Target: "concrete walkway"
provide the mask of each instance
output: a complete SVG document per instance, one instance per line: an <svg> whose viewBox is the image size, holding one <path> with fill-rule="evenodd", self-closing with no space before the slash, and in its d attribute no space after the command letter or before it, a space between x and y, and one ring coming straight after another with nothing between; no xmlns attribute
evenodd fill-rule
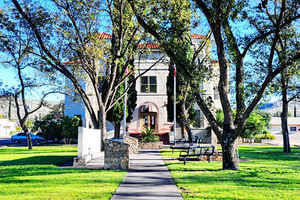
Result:
<svg viewBox="0 0 300 200"><path fill-rule="evenodd" d="M162 159L158 150L142 150L139 154L131 155L130 162L130 169L128 173L114 195L111 200L183 200L169 172Z"/></svg>

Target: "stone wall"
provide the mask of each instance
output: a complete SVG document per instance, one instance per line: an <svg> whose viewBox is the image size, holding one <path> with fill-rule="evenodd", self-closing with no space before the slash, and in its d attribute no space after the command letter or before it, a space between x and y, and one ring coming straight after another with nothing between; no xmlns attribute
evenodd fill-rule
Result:
<svg viewBox="0 0 300 200"><path fill-rule="evenodd" d="M124 142L128 144L129 144L129 154L137 154L139 151L139 143L137 138L132 137L128 136L124 136L123 139Z"/></svg>
<svg viewBox="0 0 300 200"><path fill-rule="evenodd" d="M163 142L152 142L148 143L140 143L140 145L139 145L141 149L158 149L163 148Z"/></svg>
<svg viewBox="0 0 300 200"><path fill-rule="evenodd" d="M126 170L129 168L129 144L123 142L123 140L119 139L108 139L110 140L105 140L104 145L105 152L104 159L104 169L109 169L113 170L117 169Z"/></svg>

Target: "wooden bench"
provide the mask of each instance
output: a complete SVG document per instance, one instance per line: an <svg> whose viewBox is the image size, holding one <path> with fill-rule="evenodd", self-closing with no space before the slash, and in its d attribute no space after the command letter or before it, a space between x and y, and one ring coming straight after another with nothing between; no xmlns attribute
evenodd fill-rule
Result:
<svg viewBox="0 0 300 200"><path fill-rule="evenodd" d="M179 156L179 160L184 160L184 166L188 158L189 159L194 159L201 160L202 158L202 156L207 156L207 161L210 162L211 160L211 156L214 154L215 150L215 146L213 145L198 145L196 146L191 146L180 152Z"/></svg>
<svg viewBox="0 0 300 200"><path fill-rule="evenodd" d="M195 146L201 145L199 144L203 141L201 139L196 136L192 139L194 140L190 143L189 141L183 141L179 140L174 143L176 144L170 145L170 149L172 149L172 154L173 154L175 149L183 150L187 150L192 146L197 145Z"/></svg>

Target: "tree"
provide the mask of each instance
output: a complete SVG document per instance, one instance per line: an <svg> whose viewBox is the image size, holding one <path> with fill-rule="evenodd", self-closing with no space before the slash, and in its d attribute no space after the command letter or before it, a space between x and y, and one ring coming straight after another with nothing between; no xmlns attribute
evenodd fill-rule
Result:
<svg viewBox="0 0 300 200"><path fill-rule="evenodd" d="M56 91L50 91L52 89L50 84L52 83L43 78L38 79L27 75L25 71L31 68L31 73L37 72L33 70L44 64L37 61L35 56L30 53L30 43L32 40L29 35L25 35L19 31L18 23L16 21L12 20L6 16L0 15L0 23L2 31L3 31L0 37L0 51L6 55L2 60L2 64L8 67L15 69L18 82L18 86L9 88L4 88L5 94L13 98L15 103L18 121L20 126L24 132L27 136L28 149L32 149L32 145L31 136L29 133L28 120L27 120L29 116L41 108L45 103L44 99L51 94L56 93ZM27 99L30 92L37 88L45 87L45 86L49 87L49 91L43 94L41 98L40 102L35 108L30 108L27 102ZM52 76L48 73L49 79Z"/></svg>
<svg viewBox="0 0 300 200"><path fill-rule="evenodd" d="M299 34L293 28L289 28L281 32L281 36L279 40L279 44L276 47L276 51L278 55L278 61L279 59L278 65L285 66L289 63L289 67L280 72L280 76L276 77L271 87L273 93L281 95L282 107L282 111L280 115L281 119L281 125L283 140L283 152L287 153L291 152L289 139L288 120L288 103L300 97L300 84L299 86L300 70L299 61L290 62L285 59L288 59L290 54L300 48L300 44L298 40Z"/></svg>
<svg viewBox="0 0 300 200"><path fill-rule="evenodd" d="M263 1L258 5L257 9L250 9L251 5L243 7L257 12L256 16L251 15L247 16L247 12L239 7L247 2L242 1L238 2L231 1L219 3L217 6L217 1L212 1L211 4L196 0L195 1L206 17L211 28L216 42L220 71L219 91L223 110L225 114L224 119L224 125L222 128L222 134L218 133L217 136L221 142L223 150L223 168L228 169L239 169L238 160L235 154L235 140L242 132L251 113L261 98L267 86L275 76L279 74L287 66L274 67L275 46L279 41L279 35L283 28L289 25L295 20L299 18L299 4L295 1L274 1L273 4L267 1ZM271 44L266 54L267 61L260 70L264 71L264 77L256 89L255 93L246 98L245 89L247 79L244 61L245 57L252 53L249 49L258 48L262 44L261 46L267 45L263 40L270 40ZM242 15L246 15L249 22L257 31L254 37L248 36L242 40L242 43L239 42L239 38L233 32L233 25L230 25L230 20L236 20L239 13ZM228 70L228 65L225 58L229 58L235 68L235 94L237 113L234 121L232 111L229 104L229 100L226 94L228 90L228 77L224 76ZM291 55L290 59L294 60L299 58L299 52L295 55ZM221 40L224 33L225 41ZM226 50L228 55L226 57Z"/></svg>
<svg viewBox="0 0 300 200"><path fill-rule="evenodd" d="M271 117L270 115L266 113L262 113L257 110L254 110L250 115L247 121L244 129L242 134L240 136L243 138L252 138L257 135L264 135L267 131L268 133L269 124ZM219 126L223 126L224 120L224 114L222 110L217 110L216 115L216 119ZM236 117L236 112L237 111L233 110L234 118Z"/></svg>
<svg viewBox="0 0 300 200"><path fill-rule="evenodd" d="M183 135L185 131L185 127L189 127L193 122L193 118L195 114L194 106L195 102L195 98L193 97L192 92L189 81L185 81L183 75L177 72L176 77L176 121L180 123L181 128L181 132ZM174 119L174 66L171 64L169 67L169 74L167 80L167 85L166 83L168 98L167 108L168 116L168 120L171 121ZM189 142L192 142L192 136L190 131L188 131L188 136ZM184 124L187 123L189 124Z"/></svg>
<svg viewBox="0 0 300 200"><path fill-rule="evenodd" d="M113 122L114 126L114 137L116 138L120 138L121 121L124 119L124 98L114 105L114 107L108 112L107 117L108 115L107 120ZM137 94L135 87L135 82L133 82L128 91L128 100L126 112L126 120L128 123L131 119L133 113L136 106ZM122 84L122 85L117 92L116 96L119 96L123 94L125 89L125 84ZM134 74L133 74L128 77L129 81L133 81L135 79Z"/></svg>
<svg viewBox="0 0 300 200"><path fill-rule="evenodd" d="M130 74L125 75L125 68L128 67L133 74L133 66L131 65L139 43L143 36L140 31L140 27L135 23L134 16L126 0L119 0L115 1L109 0L105 2L95 0L83 1L51 0L51 9L47 6L34 2L34 4L21 4L16 0L12 0L14 6L19 13L19 18L26 22L26 27L32 32L32 36L35 40L34 53L47 63L49 70L55 70L61 73L72 83L77 94L79 94L91 119L94 128L100 128L104 140L106 136L106 123L107 113L125 94L133 83L128 83L128 87L121 96L116 95L118 90L125 80ZM87 92L81 84L82 79L92 90ZM99 30L105 29L109 26L109 34L105 33L99 33ZM92 92L95 95L90 96L88 92ZM121 73L117 73L118 69L122 69ZM66 62L66 58L69 58L70 62ZM59 41L59 45L55 44Z"/></svg>
<svg viewBox="0 0 300 200"><path fill-rule="evenodd" d="M175 64L178 71L178 77L177 81L178 89L177 93L178 95L176 100L179 104L177 107L179 112L180 111L176 117L181 124L182 128L188 129L189 141L192 138L190 128L191 123L189 115L193 107L191 93L192 83L196 88L202 94L205 99L209 98L206 95L204 90L199 89L202 82L211 76L211 67L209 63L209 53L205 52L207 49L206 47L209 42L210 36L209 30L206 37L197 34L193 35L190 30L190 27L193 22L192 16L197 17L193 12L189 1L162 1L130 1L132 7L139 23L143 26L144 29L152 35L159 44L162 51L170 57L170 63ZM169 118L172 112L172 95L173 87L169 86L174 84L170 78L168 81L168 93L168 106ZM183 76L188 77L190 78L183 79L180 77ZM203 65L204 63L208 65Z"/></svg>
<svg viewBox="0 0 300 200"><path fill-rule="evenodd" d="M239 159L237 156L237 150L236 139L242 134L250 114L262 97L266 88L273 78L281 72L287 65L276 68L274 65L275 47L279 39L279 34L284 27L288 26L294 21L300 17L299 12L299 1L275 1L273 2L263 1L254 8L246 1L220 1L214 0L208 1L194 0L194 2L204 16L212 32L216 47L216 55L218 59L219 71L219 79L218 90L222 107L224 114L224 123L222 127L218 125L214 113L199 91L199 86L194 83L190 86L195 89L193 93L196 98L198 104L216 135L222 147L223 165L223 169L231 169L235 170L239 169ZM188 35L191 25L189 16L191 16L191 6L190 1L166 1L162 0L157 3L140 0L131 0L131 5L139 22L145 30L154 36L159 42L161 46L169 57L173 59L178 69L184 73L187 79L192 79L194 70L205 65L195 65L192 59L190 48L186 49L188 43L184 33ZM247 81L251 78L245 68L245 58L252 55L252 50L262 48L261 52L267 57L260 66L261 78L256 80L257 86L254 93L248 96L246 94ZM229 97L229 64L234 68L236 114L236 118L234 119ZM248 22L249 28L255 32L242 35L234 31L239 21ZM299 59L299 51L294 54L289 56L290 60L294 60ZM257 58L254 57L253 66L259 63ZM268 39L271 42L272 46L266 46L271 43L264 42ZM273 19L275 23L271 23Z"/></svg>

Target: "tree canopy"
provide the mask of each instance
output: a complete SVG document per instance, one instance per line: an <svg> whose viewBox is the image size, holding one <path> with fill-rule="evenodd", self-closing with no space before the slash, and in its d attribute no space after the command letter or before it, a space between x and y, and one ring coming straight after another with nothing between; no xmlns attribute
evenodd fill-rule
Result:
<svg viewBox="0 0 300 200"><path fill-rule="evenodd" d="M242 134L251 113L262 97L264 92L274 77L278 75L286 66L276 67L276 53L275 48L278 43L280 38L280 34L284 27L290 26L300 17L299 12L299 1L262 1L255 3L245 0L219 1L215 0L207 1L198 0L190 1L161 1L157 2L145 0L131 0L130 2L134 12L141 26L158 40L162 48L171 59L173 59L180 72L185 73L186 79L190 79L197 70L203 72L204 64L200 62L195 63L191 53L192 45L187 42L192 28L190 13L194 13L201 12L209 26L214 39L219 68L219 79L218 90L224 116L224 122L222 126L218 125L214 113L203 96L199 92L199 85L193 83L194 93L198 104L216 135L222 147L223 159L223 169L239 169L239 162L236 151L236 138ZM234 88L236 108L236 117L234 118L229 96L229 71L230 67L234 72ZM247 93L247 88L250 82L254 82L251 73L256 65L256 73L260 75L260 79L255 79L256 85L252 93ZM287 60L294 60L299 59L299 52L294 52ZM247 58L251 58L252 62L247 63ZM200 24L200 19L195 20ZM245 28L248 31L240 31Z"/></svg>

